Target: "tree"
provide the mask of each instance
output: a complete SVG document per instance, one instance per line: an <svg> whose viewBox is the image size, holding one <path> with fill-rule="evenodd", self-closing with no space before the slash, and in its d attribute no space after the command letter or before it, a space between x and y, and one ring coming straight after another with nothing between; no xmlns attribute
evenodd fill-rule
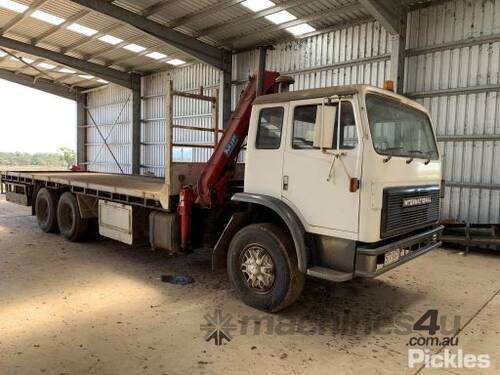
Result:
<svg viewBox="0 0 500 375"><path fill-rule="evenodd" d="M76 158L75 151L69 148L65 147L61 147L60 149L59 147L59 152L61 153L65 163L68 168L75 164L76 160Z"/></svg>

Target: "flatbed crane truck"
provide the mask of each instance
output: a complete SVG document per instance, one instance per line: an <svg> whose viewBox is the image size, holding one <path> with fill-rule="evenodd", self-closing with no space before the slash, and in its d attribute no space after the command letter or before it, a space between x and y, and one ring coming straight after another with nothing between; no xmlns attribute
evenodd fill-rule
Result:
<svg viewBox="0 0 500 375"><path fill-rule="evenodd" d="M1 177L9 201L31 206L41 229L46 232L59 232L70 241L84 241L92 225L97 225L100 235L130 244L146 237L153 248L179 254L207 243L212 249L212 269L226 268L232 285L242 300L254 308L275 312L292 304L301 294L307 275L335 282L342 282L361 277L375 277L440 246L439 203L441 187L441 164L436 139L428 112L418 103L387 90L365 85L350 85L298 91L289 91L292 80L275 72L265 72L259 86L255 75L251 78L210 159L204 164L176 163L167 157L165 179L151 177L85 172L4 172ZM246 152L243 185L237 182L243 174L237 157L244 147ZM172 127L167 125L167 139L172 133ZM257 86L262 87L262 95L257 95Z"/></svg>

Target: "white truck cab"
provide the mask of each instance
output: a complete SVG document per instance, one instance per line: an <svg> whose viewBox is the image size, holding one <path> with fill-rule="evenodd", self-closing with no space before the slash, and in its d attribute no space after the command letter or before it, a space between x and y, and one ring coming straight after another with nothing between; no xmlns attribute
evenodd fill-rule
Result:
<svg viewBox="0 0 500 375"><path fill-rule="evenodd" d="M383 228L384 189L440 187L441 179L441 165L429 114L425 108L416 102L388 91L365 85L354 85L261 96L254 103L247 147L245 192L269 195L279 199L291 207L301 220L307 232L322 235L364 242L375 242L396 234L437 221L439 197L433 197L434 216L426 219L418 216L405 215L403 221L384 223L391 228ZM329 134L323 148L314 144L317 127L328 128ZM324 106L331 106L332 110L322 119Z"/></svg>
<svg viewBox="0 0 500 375"><path fill-rule="evenodd" d="M256 205L266 205L273 212L283 211L279 215L286 223L296 246L299 271L309 275L333 281L344 281L357 277L373 277L440 246L439 237L442 227L438 225L441 176L441 165L437 143L428 111L416 102L387 90L365 85L344 86L273 94L258 97L253 106L247 145L244 193L236 195L233 200ZM302 227L294 234L293 226Z"/></svg>

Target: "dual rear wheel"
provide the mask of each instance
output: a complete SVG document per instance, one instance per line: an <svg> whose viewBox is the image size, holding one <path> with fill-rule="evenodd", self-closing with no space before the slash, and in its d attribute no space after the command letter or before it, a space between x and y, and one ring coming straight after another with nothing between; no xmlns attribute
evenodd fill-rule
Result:
<svg viewBox="0 0 500 375"><path fill-rule="evenodd" d="M58 198L57 193L53 190L43 188L38 191L36 199L35 206L35 212L39 227L43 231L47 233L53 233L57 232L58 228L57 215L57 206Z"/></svg>
<svg viewBox="0 0 500 375"><path fill-rule="evenodd" d="M77 200L74 194L70 192L65 192L59 197L56 191L42 187L37 194L35 205L35 212L40 229L47 233L53 233L59 231L63 237L72 242L79 242L86 238L89 227L89 220L81 217Z"/></svg>

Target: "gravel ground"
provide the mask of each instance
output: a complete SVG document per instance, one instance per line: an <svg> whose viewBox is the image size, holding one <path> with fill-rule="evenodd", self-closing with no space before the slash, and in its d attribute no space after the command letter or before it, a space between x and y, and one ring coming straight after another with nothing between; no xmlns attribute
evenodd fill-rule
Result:
<svg viewBox="0 0 500 375"><path fill-rule="evenodd" d="M40 233L29 209L7 203L2 195L0 204L0 374L244 374L248 373L265 374L467 374L467 369L432 370L408 367L409 340L413 337L428 336L425 332L412 330L414 322L430 309L438 309L441 328L436 337L458 336L458 348L429 346L430 353L447 350L490 355L493 365L479 374L499 374L500 368L500 254L471 253L467 258L453 250L438 249L374 280L357 280L337 285L309 278L303 295L295 305L278 315L263 314L242 304L231 289L224 272L211 273L209 251L200 250L188 256L171 257L145 248L131 248L112 241L97 240L79 244L68 243L59 236ZM204 341L212 322L222 321L223 332L229 333L231 339L218 346L212 341ZM196 282L183 286L161 282L161 275L191 275Z"/></svg>

